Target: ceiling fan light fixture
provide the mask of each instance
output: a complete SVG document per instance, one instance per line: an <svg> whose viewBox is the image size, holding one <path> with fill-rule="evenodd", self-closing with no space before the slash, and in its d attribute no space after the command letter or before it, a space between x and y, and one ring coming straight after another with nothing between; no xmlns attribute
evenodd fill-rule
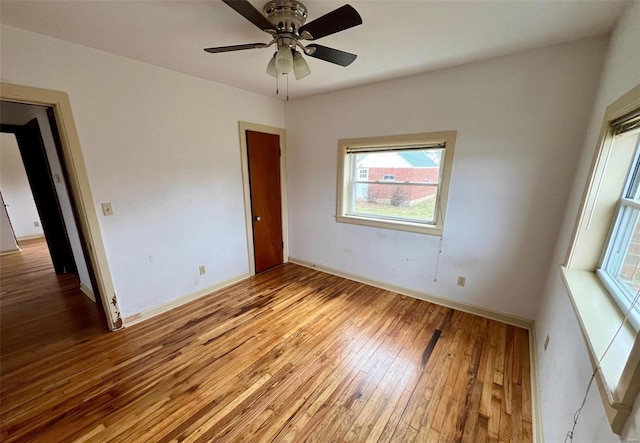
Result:
<svg viewBox="0 0 640 443"><path fill-rule="evenodd" d="M310 69L306 61L302 56L300 52L296 51L293 58L293 69L296 80L299 80L307 76L311 73Z"/></svg>
<svg viewBox="0 0 640 443"><path fill-rule="evenodd" d="M275 57L275 65L277 72L285 74L290 72L293 68L293 59L292 52L288 45L284 44L279 47Z"/></svg>
<svg viewBox="0 0 640 443"><path fill-rule="evenodd" d="M362 18L352 6L346 4L307 23L307 7L298 0L269 0L261 11L255 8L249 0L221 0L227 5L259 29L270 35L271 40L268 44L259 42L237 45L204 48L206 52L214 54L252 49L269 48L275 45L276 53L270 60L266 68L266 73L276 78L276 85L279 76L293 72L296 79L302 79L310 74L310 69L303 55L345 67L349 65L356 59L357 55L316 44L302 45L300 41L309 40L314 41L354 27L362 24Z"/></svg>
<svg viewBox="0 0 640 443"><path fill-rule="evenodd" d="M266 71L267 74L275 78L277 77L276 62L276 55L274 54L271 58L267 66Z"/></svg>

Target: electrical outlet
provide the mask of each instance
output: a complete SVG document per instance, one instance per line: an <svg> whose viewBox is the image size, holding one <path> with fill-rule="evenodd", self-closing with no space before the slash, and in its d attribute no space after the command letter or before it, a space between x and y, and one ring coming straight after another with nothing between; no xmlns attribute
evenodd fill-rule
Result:
<svg viewBox="0 0 640 443"><path fill-rule="evenodd" d="M466 277L462 276L458 276L457 281L457 285L463 287L465 286L466 282Z"/></svg>
<svg viewBox="0 0 640 443"><path fill-rule="evenodd" d="M206 269L205 265L201 265L200 267L199 265L199 274L202 275L206 274Z"/></svg>
<svg viewBox="0 0 640 443"><path fill-rule="evenodd" d="M40 227L40 222L36 221L33 222L33 223L35 227Z"/></svg>
<svg viewBox="0 0 640 443"><path fill-rule="evenodd" d="M109 216L113 215L113 211L112 206L110 202L105 202L107 203L102 203L102 208L104 217L105 216Z"/></svg>
<svg viewBox="0 0 640 443"><path fill-rule="evenodd" d="M547 335L544 343L544 351L546 351L547 350L550 339L550 337L551 336Z"/></svg>

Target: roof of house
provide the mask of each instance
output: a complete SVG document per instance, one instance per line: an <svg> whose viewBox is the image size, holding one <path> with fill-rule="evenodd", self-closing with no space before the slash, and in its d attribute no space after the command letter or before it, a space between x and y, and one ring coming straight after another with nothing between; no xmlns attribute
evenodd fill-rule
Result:
<svg viewBox="0 0 640 443"><path fill-rule="evenodd" d="M438 167L438 164L423 151L408 151L399 153L404 159L414 167Z"/></svg>
<svg viewBox="0 0 640 443"><path fill-rule="evenodd" d="M441 153L436 151L405 151L403 152L392 151L358 154L357 168L438 168Z"/></svg>

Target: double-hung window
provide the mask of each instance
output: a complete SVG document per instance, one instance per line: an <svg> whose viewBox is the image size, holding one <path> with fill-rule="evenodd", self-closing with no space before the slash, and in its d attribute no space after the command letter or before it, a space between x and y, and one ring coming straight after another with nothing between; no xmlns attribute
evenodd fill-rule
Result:
<svg viewBox="0 0 640 443"><path fill-rule="evenodd" d="M386 228L440 235L443 228L456 132L449 132L341 140L339 144L339 168L337 221Z"/></svg>
<svg viewBox="0 0 640 443"><path fill-rule="evenodd" d="M614 134L611 149L633 152L632 160L628 170L623 191L618 201L615 214L597 273L611 295L623 312L627 313L640 288L640 154L639 150L640 136L640 109L636 118L628 115L619 122L612 122L611 127ZM640 329L640 303L636 303L628 316L630 322L636 330Z"/></svg>
<svg viewBox="0 0 640 443"><path fill-rule="evenodd" d="M621 432L640 389L640 356L637 351L640 347L640 311L633 303L640 286L640 117L640 84L607 106L591 169L562 272L562 276L593 362L596 366L595 377L611 428L616 434Z"/></svg>

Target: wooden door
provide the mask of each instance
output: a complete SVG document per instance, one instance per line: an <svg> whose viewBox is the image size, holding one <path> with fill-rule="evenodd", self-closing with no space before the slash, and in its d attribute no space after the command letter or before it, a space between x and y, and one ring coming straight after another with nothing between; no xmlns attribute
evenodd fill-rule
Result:
<svg viewBox="0 0 640 443"><path fill-rule="evenodd" d="M278 135L251 131L246 131L247 143L247 152L250 188L253 235L255 270L258 273L282 263L283 259L283 246L280 163L280 141Z"/></svg>
<svg viewBox="0 0 640 443"><path fill-rule="evenodd" d="M50 169L43 140L37 119L33 119L23 126L19 127L7 125L2 125L1 132L14 132L16 137L27 176L42 225L48 247L56 273L76 273L77 269L67 234L66 227L62 214Z"/></svg>

